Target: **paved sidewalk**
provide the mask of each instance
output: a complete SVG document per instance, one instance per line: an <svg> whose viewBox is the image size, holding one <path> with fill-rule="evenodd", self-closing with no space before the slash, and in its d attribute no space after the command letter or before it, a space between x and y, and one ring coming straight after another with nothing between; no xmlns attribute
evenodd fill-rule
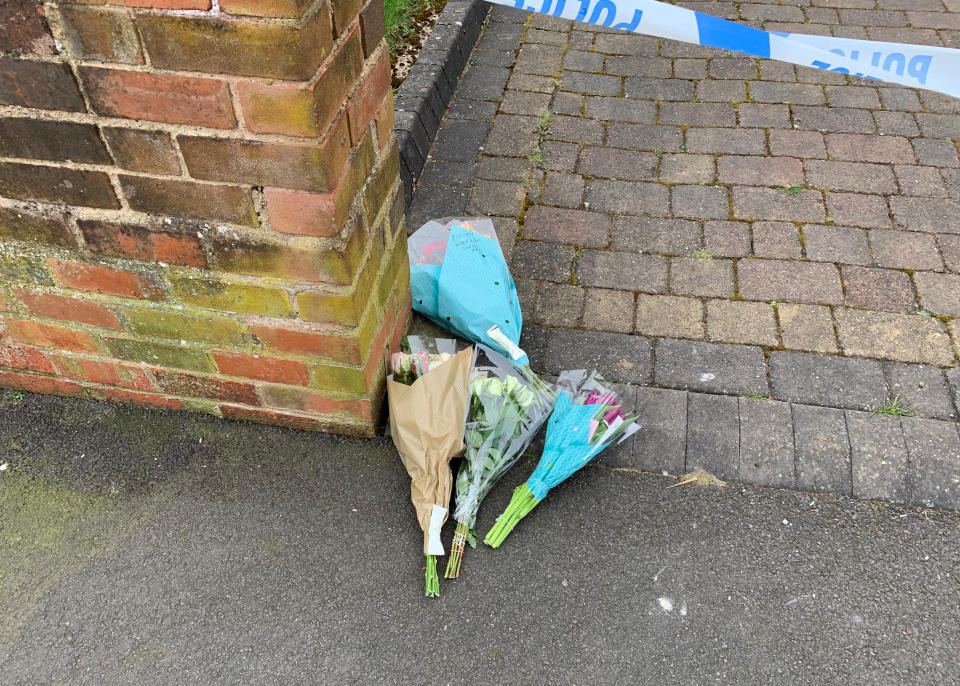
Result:
<svg viewBox="0 0 960 686"><path fill-rule="evenodd" d="M960 515L881 506L841 498L745 487L666 489L673 479L590 466L558 488L518 526L501 549L468 550L461 579L441 582L440 599L423 598L422 539L409 498L409 481L389 439L355 440L222 420L29 394L17 403L0 393L0 455L12 465L0 475L0 681L8 686L171 686L347 684L622 684L945 685L960 681L955 649L960 639ZM479 530L488 530L534 462L525 459L494 489L480 511Z"/></svg>
<svg viewBox="0 0 960 686"><path fill-rule="evenodd" d="M493 215L518 284L526 319L524 345L541 372L595 363L610 379L637 387L640 410L659 427L623 459L633 466L673 473L704 465L729 478L905 502L960 508L960 437L957 433L960 335L960 99L649 37L624 34L495 6L433 148L406 218L410 229L433 217L470 213ZM767 29L950 46L960 46L960 4L935 0L803 0L786 4L677 3ZM909 418L876 414L896 398L909 408Z"/></svg>

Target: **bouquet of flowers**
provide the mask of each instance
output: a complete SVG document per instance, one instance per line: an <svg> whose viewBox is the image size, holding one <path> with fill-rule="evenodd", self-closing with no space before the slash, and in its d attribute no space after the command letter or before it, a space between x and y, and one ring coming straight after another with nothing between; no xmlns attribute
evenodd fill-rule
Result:
<svg viewBox="0 0 960 686"><path fill-rule="evenodd" d="M449 461L464 450L463 436L467 405L469 375L474 357L473 348L456 353L454 341L432 341L410 336L412 354L395 354L391 359L392 373L387 380L391 435L411 480L411 496L424 536L424 553L426 557L425 592L428 597L439 596L439 583L436 566L436 557L445 554L439 533L447 517L453 482ZM436 351L431 355L427 348L432 348Z"/></svg>
<svg viewBox="0 0 960 686"><path fill-rule="evenodd" d="M621 442L637 431L636 417L625 415L615 393L606 386L595 370L589 374L584 370L562 372L556 385L562 392L558 394L555 409L548 423L543 454L534 472L526 482L515 489L509 505L483 541L494 548L500 546L519 521L544 499L549 491L585 465L616 440Z"/></svg>
<svg viewBox="0 0 960 686"><path fill-rule="evenodd" d="M465 432L466 452L456 480L456 507L453 516L457 524L445 574L446 579L459 577L465 543L476 546L475 522L480 503L494 485L517 461L552 410L556 397L553 390L525 367L516 368L507 358L480 344L471 378L469 406Z"/></svg>
<svg viewBox="0 0 960 686"><path fill-rule="evenodd" d="M515 285L502 253L492 222L484 217L429 221L408 238L408 250L413 308L439 325L472 342L481 343L510 358L518 365L528 365L527 355L518 347L522 325L522 317Z"/></svg>

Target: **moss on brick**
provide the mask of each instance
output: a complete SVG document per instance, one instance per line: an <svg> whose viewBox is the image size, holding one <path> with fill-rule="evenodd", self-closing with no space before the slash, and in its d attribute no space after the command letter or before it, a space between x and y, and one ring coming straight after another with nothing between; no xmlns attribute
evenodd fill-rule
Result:
<svg viewBox="0 0 960 686"><path fill-rule="evenodd" d="M157 366L196 371L215 372L216 368L208 352L197 348L181 345L168 345L122 338L105 338L104 341L113 356L124 360L145 363Z"/></svg>
<svg viewBox="0 0 960 686"><path fill-rule="evenodd" d="M237 283L231 283L213 278L183 275L171 275L169 279L174 296L186 303L206 308L269 316L289 317L293 314L288 294L280 288L266 288Z"/></svg>
<svg viewBox="0 0 960 686"><path fill-rule="evenodd" d="M250 345L251 340L245 326L230 320L202 314L194 315L164 310L138 309L126 309L123 313L128 329L132 332L143 335L236 346Z"/></svg>
<svg viewBox="0 0 960 686"><path fill-rule="evenodd" d="M0 277L5 283L22 284L52 285L53 281L45 261L42 257L28 254L12 245L5 245L0 242Z"/></svg>

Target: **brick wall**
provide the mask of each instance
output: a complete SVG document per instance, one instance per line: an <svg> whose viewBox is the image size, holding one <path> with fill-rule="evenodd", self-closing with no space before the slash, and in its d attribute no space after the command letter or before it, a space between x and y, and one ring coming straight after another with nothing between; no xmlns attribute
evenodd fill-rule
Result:
<svg viewBox="0 0 960 686"><path fill-rule="evenodd" d="M0 245L0 387L212 413L219 416L362 435L372 434L381 410L386 353L395 348L409 320L408 281L388 53L383 39L383 0L157 0L85 0L39 3L28 0L7 0L0 5Z"/></svg>

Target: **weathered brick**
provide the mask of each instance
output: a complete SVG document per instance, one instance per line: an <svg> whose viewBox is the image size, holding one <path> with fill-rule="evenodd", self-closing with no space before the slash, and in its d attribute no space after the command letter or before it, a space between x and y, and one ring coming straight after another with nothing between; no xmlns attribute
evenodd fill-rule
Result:
<svg viewBox="0 0 960 686"><path fill-rule="evenodd" d="M138 37L129 14L125 11L63 5L59 9L67 53L73 58L133 64L142 64L144 60Z"/></svg>
<svg viewBox="0 0 960 686"><path fill-rule="evenodd" d="M15 293L27 311L36 316L49 319L82 323L107 328L118 329L122 328L115 313L106 307L97 303L48 293L34 292L16 289Z"/></svg>
<svg viewBox="0 0 960 686"><path fill-rule="evenodd" d="M373 405L368 398L343 398L299 388L281 386L263 385L262 390L265 404L269 406L306 412L313 414L335 415L340 414L347 417L363 419L369 421L373 420Z"/></svg>
<svg viewBox="0 0 960 686"><path fill-rule="evenodd" d="M881 196L852 193L827 192L825 195L828 218L837 224L869 228L884 228L890 225L889 213L885 199Z"/></svg>
<svg viewBox="0 0 960 686"><path fill-rule="evenodd" d="M147 375L143 368L133 365L108 360L88 359L65 355L54 355L53 358L57 373L61 376L88 382L144 391L157 391L156 387Z"/></svg>
<svg viewBox="0 0 960 686"><path fill-rule="evenodd" d="M391 73L389 52L384 49L380 58L371 69L352 96L347 106L347 112L351 141L355 144L362 138L365 133L370 120L374 117L384 98L390 90L391 80Z"/></svg>
<svg viewBox="0 0 960 686"><path fill-rule="evenodd" d="M48 263L57 281L64 287L119 296L156 300L163 299L165 295L164 287L150 275L144 275L97 265L61 260L50 258Z"/></svg>
<svg viewBox="0 0 960 686"><path fill-rule="evenodd" d="M671 188L671 204L673 216L701 219L726 219L730 215L728 192L723 186L678 185Z"/></svg>
<svg viewBox="0 0 960 686"><path fill-rule="evenodd" d="M659 339L655 347L655 380L657 385L675 388L687 388L711 393L738 394L748 389L765 395L768 391L765 364L762 349L758 347L665 339Z"/></svg>
<svg viewBox="0 0 960 686"><path fill-rule="evenodd" d="M761 155L766 154L766 139L763 129L689 128L686 133L686 144L688 152L744 154Z"/></svg>
<svg viewBox="0 0 960 686"><path fill-rule="evenodd" d="M127 170L159 174L169 174L178 175L181 170L176 148L169 134L157 131L148 131L110 127L102 127L102 133L118 166Z"/></svg>
<svg viewBox="0 0 960 686"><path fill-rule="evenodd" d="M838 271L835 266L828 264L769 260L745 259L739 261L737 266L739 290L746 299L766 301L772 300L805 303L838 304L842 303L842 291Z"/></svg>
<svg viewBox="0 0 960 686"><path fill-rule="evenodd" d="M585 183L583 177L578 175L555 172L547 172L542 195L542 202L549 205L574 208L581 207Z"/></svg>
<svg viewBox="0 0 960 686"><path fill-rule="evenodd" d="M648 56L632 56L624 57L606 56L606 73L628 76L640 76L658 78L668 78L671 74L671 61L665 58Z"/></svg>
<svg viewBox="0 0 960 686"><path fill-rule="evenodd" d="M852 474L852 494L860 498L898 502L907 502L909 493L907 482L908 456L899 418L863 412L846 411L846 416L851 448Z"/></svg>
<svg viewBox="0 0 960 686"><path fill-rule="evenodd" d="M834 159L861 162L890 163L897 164L912 164L914 160L914 152L908 139L898 136L886 136L882 137L842 133L827 134L825 139L828 152Z"/></svg>
<svg viewBox="0 0 960 686"><path fill-rule="evenodd" d="M884 379L880 364L872 360L860 360L837 357L785 351L775 351L770 354L770 371L772 382L773 396L779 399L800 403L860 409L867 409L883 402L886 394Z"/></svg>
<svg viewBox="0 0 960 686"><path fill-rule="evenodd" d="M666 291L667 275L667 260L661 256L607 251L583 250L580 255L577 265L577 272L579 276L579 283L590 286L598 286L626 290L658 293Z"/></svg>
<svg viewBox="0 0 960 686"><path fill-rule="evenodd" d="M250 339L242 325L232 320L194 312L132 308L124 308L123 315L127 329L133 333L144 336L239 346L248 344Z"/></svg>
<svg viewBox="0 0 960 686"><path fill-rule="evenodd" d="M697 222L688 220L645 217L619 216L614 218L612 237L612 247L617 250L637 252L648 252L666 254L687 254L702 248L700 227Z"/></svg>
<svg viewBox="0 0 960 686"><path fill-rule="evenodd" d="M923 365L910 365L888 362L883 365L891 397L900 397L906 407L910 408L910 415L942 419L956 419L956 411L943 371L934 367Z"/></svg>
<svg viewBox="0 0 960 686"><path fill-rule="evenodd" d="M673 75L676 78L689 79L707 79L708 62L704 59L675 59L673 62Z"/></svg>
<svg viewBox="0 0 960 686"><path fill-rule="evenodd" d="M656 154L610 148L586 147L580 154L577 170L580 174L585 174L590 176L623 180L649 180L654 178L657 161Z"/></svg>
<svg viewBox="0 0 960 686"><path fill-rule="evenodd" d="M346 120L342 116L321 145L307 145L182 136L179 140L188 169L194 178L272 187L281 187L299 190L324 191L330 190L347 160L350 150Z"/></svg>
<svg viewBox="0 0 960 686"><path fill-rule="evenodd" d="M845 417L842 410L805 405L793 404L791 408L794 428L794 442L796 454L796 484L799 489L848 495L852 492L849 438L847 434Z"/></svg>
<svg viewBox="0 0 960 686"><path fill-rule="evenodd" d="M945 167L960 167L960 157L957 153L957 149L952 141L920 138L915 138L911 142L916 153L918 163L922 164Z"/></svg>
<svg viewBox="0 0 960 686"><path fill-rule="evenodd" d="M331 50L332 29L327 11L317 11L303 23L298 25L225 19L221 17L196 17L158 14L138 14L135 21L153 66L163 69L268 77L291 80L308 80Z"/></svg>
<svg viewBox="0 0 960 686"><path fill-rule="evenodd" d="M693 82L681 79L661 79L637 76L625 79L623 92L624 96L630 98L644 98L665 101L691 101L694 94Z"/></svg>
<svg viewBox="0 0 960 686"><path fill-rule="evenodd" d="M35 242L64 247L76 247L76 240L69 228L65 215L50 211L45 212L42 216L14 208L0 208L0 238L5 240Z"/></svg>
<svg viewBox="0 0 960 686"><path fill-rule="evenodd" d="M18 158L77 162L95 164L111 164L110 157L94 126L87 124L38 120L26 118L0 118L0 156Z"/></svg>
<svg viewBox="0 0 960 686"><path fill-rule="evenodd" d="M290 385L307 386L310 381L308 368L303 362L292 360L237 353L221 352L212 353L220 372L229 376L234 376Z"/></svg>
<svg viewBox="0 0 960 686"><path fill-rule="evenodd" d="M95 339L87 332L58 325L28 320L6 318L2 320L6 330L6 339L41 347L78 352L97 353L100 349Z"/></svg>
<svg viewBox="0 0 960 686"><path fill-rule="evenodd" d="M468 205L468 212L489 215L497 214L510 215L516 215L522 209L525 195L525 190L523 186L512 182L477 180L470 191Z"/></svg>
<svg viewBox="0 0 960 686"><path fill-rule="evenodd" d="M829 189L870 193L897 193L897 186L893 174L888 166L872 164L809 160L805 162L807 185L815 187Z"/></svg>
<svg viewBox="0 0 960 686"><path fill-rule="evenodd" d="M550 123L548 135L551 140L555 140L592 145L601 145L603 141L603 124L598 121L585 118L565 116L556 116Z"/></svg>
<svg viewBox="0 0 960 686"><path fill-rule="evenodd" d="M187 77L126 70L105 69L97 67L81 67L79 72L94 111L101 115L226 129L235 126L236 122L227 82L216 79Z"/></svg>
<svg viewBox="0 0 960 686"><path fill-rule="evenodd" d="M773 82L763 81L753 81L749 84L751 101L762 103L787 103L797 105L823 105L825 101L823 88L817 85Z"/></svg>
<svg viewBox="0 0 960 686"><path fill-rule="evenodd" d="M842 347L847 354L861 356L946 366L953 364L954 354L944 325L936 319L914 315L872 312L842 308L837 308L834 313L838 328L839 339Z"/></svg>
<svg viewBox="0 0 960 686"><path fill-rule="evenodd" d="M916 272L913 277L916 284L922 306L926 310L935 314L954 316L960 316L960 276L949 274L937 274Z"/></svg>
<svg viewBox="0 0 960 686"><path fill-rule="evenodd" d="M0 347L0 367L7 367L35 371L43 373L56 373L51 360L46 353L36 348L8 343L2 343Z"/></svg>
<svg viewBox="0 0 960 686"><path fill-rule="evenodd" d="M170 275L171 293L185 303L211 309L270 316L287 317L293 315L289 297L286 292L278 288L259 287L241 283L232 283L211 277L201 277L190 274Z"/></svg>
<svg viewBox="0 0 960 686"><path fill-rule="evenodd" d="M818 191L803 190L798 193L789 193L781 189L742 187L733 187L733 213L737 218L796 222L800 221L811 222L820 222L826 219L821 195Z"/></svg>
<svg viewBox="0 0 960 686"><path fill-rule="evenodd" d="M769 186L785 185L803 181L803 167L800 160L795 158L784 157L724 156L718 162L719 178L720 183Z"/></svg>
<svg viewBox="0 0 960 686"><path fill-rule="evenodd" d="M144 363L162 367L204 372L216 372L209 353L205 350L185 345L171 345L120 338L109 337L104 339L107 346L113 356L125 360Z"/></svg>
<svg viewBox="0 0 960 686"><path fill-rule="evenodd" d="M695 393L687 393L687 417L686 470L702 469L722 479L736 479L739 471L739 438L740 434L738 404L737 398Z"/></svg>
<svg viewBox="0 0 960 686"><path fill-rule="evenodd" d="M784 347L789 349L816 352L833 353L837 352L837 348L833 324L830 311L827 307L812 305L799 305L779 303L776 308Z"/></svg>
<svg viewBox="0 0 960 686"><path fill-rule="evenodd" d="M638 182L627 182L611 180L592 180L588 182L585 202L591 209L620 214L650 215L669 216L668 188L659 184Z"/></svg>
<svg viewBox="0 0 960 686"><path fill-rule="evenodd" d="M692 126L735 126L737 122L733 105L724 103L662 102L659 107L659 119L660 123L671 125Z"/></svg>
<svg viewBox="0 0 960 686"><path fill-rule="evenodd" d="M167 180L136 176L120 175L119 179L122 190L131 208L144 213L217 220L252 226L258 225L258 218L249 189L240 187Z"/></svg>
<svg viewBox="0 0 960 686"><path fill-rule="evenodd" d="M641 428L633 444L634 448L634 466L648 471L678 475L684 472L686 449L687 417L687 393L680 391L641 387L637 391L637 408L638 424Z"/></svg>
<svg viewBox="0 0 960 686"><path fill-rule="evenodd" d="M621 91L621 79L616 76L600 75L574 71L563 71L561 78L561 88L566 91L581 93L586 95L619 96Z"/></svg>
<svg viewBox="0 0 960 686"><path fill-rule="evenodd" d="M365 57L370 57L383 39L386 30L385 25L385 6L376 0L370 0L360 14L360 20L362 43Z"/></svg>
<svg viewBox="0 0 960 686"><path fill-rule="evenodd" d="M0 166L0 195L8 198L43 201L109 209L116 209L120 207L109 178L106 173L54 167L2 162Z"/></svg>
<svg viewBox="0 0 960 686"><path fill-rule="evenodd" d="M704 338L704 321L703 306L700 300L693 298L659 295L650 295L640 294L637 301L636 322L635 327L637 332L645 335L678 338L689 338L700 339Z"/></svg>
<svg viewBox="0 0 960 686"><path fill-rule="evenodd" d="M911 137L919 135L919 131L916 125L916 122L912 114L904 112L895 112L877 111L872 114L876 122L878 132L882 135L893 135Z"/></svg>
<svg viewBox="0 0 960 686"><path fill-rule="evenodd" d="M768 346L779 346L774 310L769 304L720 300L707 300L707 334L710 339L721 342L753 344Z"/></svg>
<svg viewBox="0 0 960 686"><path fill-rule="evenodd" d="M584 289L577 286L556 283L544 282L537 289L533 318L537 323L548 326L569 326L578 324L582 313L585 295Z"/></svg>
<svg viewBox="0 0 960 686"><path fill-rule="evenodd" d="M663 155L660 160L660 181L676 183L713 183L715 176L715 162L713 156L707 155L697 155L682 153L673 155Z"/></svg>
<svg viewBox="0 0 960 686"><path fill-rule="evenodd" d="M708 102L739 103L746 100L746 86L744 81L726 80L702 80L697 83L696 90L697 98L702 102Z"/></svg>
<svg viewBox="0 0 960 686"><path fill-rule="evenodd" d="M670 270L670 291L677 294L700 296L727 297L732 296L734 291L733 272L731 260L714 259L678 258L671 259Z"/></svg>
<svg viewBox="0 0 960 686"><path fill-rule="evenodd" d="M960 440L955 423L905 417L901 419L908 455L913 503L929 507L941 507L955 509L960 503Z"/></svg>
<svg viewBox="0 0 960 686"><path fill-rule="evenodd" d="M835 262L862 265L870 264L871 258L866 238L866 232L860 229L844 227L809 224L803 227L805 250L808 258L816 261Z"/></svg>
<svg viewBox="0 0 960 686"><path fill-rule="evenodd" d="M794 431L790 404L776 401L739 398L740 429L739 462L738 479L766 486L795 487Z"/></svg>
<svg viewBox="0 0 960 686"><path fill-rule="evenodd" d="M221 11L231 14L264 17L291 18L297 18L301 16L305 8L311 3L307 0L220 0L219 4Z"/></svg>
<svg viewBox="0 0 960 686"><path fill-rule="evenodd" d="M948 270L955 272L960 273L960 236L946 235L939 235L938 240L941 253Z"/></svg>
<svg viewBox="0 0 960 686"><path fill-rule="evenodd" d="M614 123L607 123L607 146L656 152L661 151L678 152L682 149L683 141L683 134L681 129L677 127L654 125Z"/></svg>
<svg viewBox="0 0 960 686"><path fill-rule="evenodd" d="M703 231L704 235L704 247L710 254L722 257L739 257L749 255L751 251L751 237L749 224L744 222L722 221L709 221L704 223Z"/></svg>
<svg viewBox="0 0 960 686"><path fill-rule="evenodd" d="M845 289L845 303L849 306L877 310L895 311L912 313L917 309L912 286L909 278L905 273L893 270L856 267L844 267L842 273Z"/></svg>
<svg viewBox="0 0 960 686"><path fill-rule="evenodd" d="M904 195L923 196L934 196L945 197L950 194L938 169L930 167L915 165L896 165L894 169L901 191Z"/></svg>
<svg viewBox="0 0 960 686"><path fill-rule="evenodd" d="M51 110L75 112L84 112L86 108L69 66L65 63L46 62L34 60L20 60L9 57L0 56L0 104Z"/></svg>
<svg viewBox="0 0 960 686"><path fill-rule="evenodd" d="M801 248L796 227L792 224L787 222L755 222L751 227L753 239L753 252L755 256L763 257L789 259L799 259L801 255Z"/></svg>
<svg viewBox="0 0 960 686"><path fill-rule="evenodd" d="M583 326L591 330L630 333L633 329L635 300L633 294L625 291L592 288L587 290L584 306L583 321Z"/></svg>
<svg viewBox="0 0 960 686"><path fill-rule="evenodd" d="M770 143L770 151L772 155L792 156L804 158L825 158L826 154L823 136L820 132L793 130L782 130L776 129L769 132Z"/></svg>
<svg viewBox="0 0 960 686"><path fill-rule="evenodd" d="M891 211L898 227L912 231L924 231L950 233L960 233L960 227L955 220L960 214L960 200L932 198L921 198L894 196L890 198Z"/></svg>
<svg viewBox="0 0 960 686"><path fill-rule="evenodd" d="M568 283L572 272L573 246L561 245L547 242L520 240L516 245L513 252L511 264L513 273L534 279L539 279L563 283Z"/></svg>
<svg viewBox="0 0 960 686"><path fill-rule="evenodd" d="M584 113L585 117L609 121L616 121L647 124L651 124L655 122L656 106L654 102L638 99L624 98L588 97L585 100Z"/></svg>
<svg viewBox="0 0 960 686"><path fill-rule="evenodd" d="M278 352L324 358L355 364L363 362L364 351L360 335L325 333L314 325L290 321L292 322L264 324L250 324L250 333L254 336L269 350Z"/></svg>
<svg viewBox="0 0 960 686"><path fill-rule="evenodd" d="M94 252L114 256L149 261L171 263L199 267L207 266L198 238L193 234L156 231L141 226L129 224L120 224L98 220L79 220L78 225L86 240L88 248Z"/></svg>
<svg viewBox="0 0 960 686"><path fill-rule="evenodd" d="M943 266L933 235L906 231L884 230L874 230L869 233L870 242L876 262L881 266L902 269L941 270Z"/></svg>
<svg viewBox="0 0 960 686"><path fill-rule="evenodd" d="M604 247L609 244L610 221L609 216L596 212L535 206L527 210L522 234L526 237L592 247Z"/></svg>

